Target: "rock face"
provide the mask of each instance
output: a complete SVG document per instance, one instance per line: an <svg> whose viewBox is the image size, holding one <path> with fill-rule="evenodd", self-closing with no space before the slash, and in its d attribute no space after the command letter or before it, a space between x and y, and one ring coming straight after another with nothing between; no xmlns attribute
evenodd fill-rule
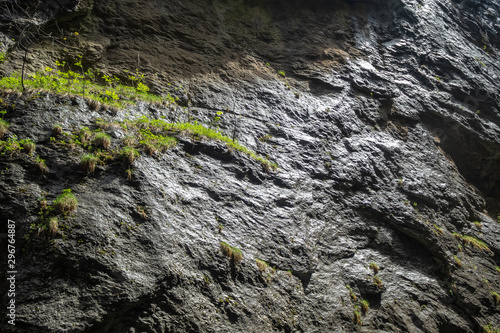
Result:
<svg viewBox="0 0 500 333"><path fill-rule="evenodd" d="M2 93L2 107L10 127L3 140L13 136L32 139L37 145L35 155L46 160L48 172L41 174L32 157L24 153L0 156L0 219L4 233L8 219L16 221L16 326L7 324L7 292L2 295L1 319L3 332L480 332L485 327L500 328L499 305L494 293L500 293L500 138L500 4L495 0L293 1L238 0L118 1L50 1L36 10L46 16L44 30L74 34L69 47L42 41L32 47L27 63L29 72L82 53L85 65L125 78L124 69L145 73L148 85L158 93L169 92L179 97L179 107L172 109L142 104L114 113L90 110L83 99L48 95ZM54 124L61 124L65 134L80 127L96 128L95 120L120 121L145 116L182 121L210 122L221 111L220 130L279 165L278 171L266 172L259 163L219 142L182 137L176 148L152 157L143 154L133 162L131 180L125 176L126 165L120 161L98 166L92 175L80 167L79 151L50 140ZM37 232L40 197L51 201L69 187L80 202L76 211L62 222L56 236ZM5 75L20 69L22 53L10 41L17 32L10 30L6 16L1 30L8 61L0 65ZM243 258L239 263L222 253L221 241L241 250ZM127 135L122 127L109 127L113 146ZM370 302L366 314L362 300ZM8 246L2 238L2 253Z"/></svg>

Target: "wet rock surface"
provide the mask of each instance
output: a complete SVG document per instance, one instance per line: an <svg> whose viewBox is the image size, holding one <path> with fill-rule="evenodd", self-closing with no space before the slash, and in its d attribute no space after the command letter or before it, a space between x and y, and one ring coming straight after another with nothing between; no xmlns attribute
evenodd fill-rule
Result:
<svg viewBox="0 0 500 333"><path fill-rule="evenodd" d="M96 68L119 76L123 69L141 69L152 88L178 96L185 107L171 109L142 104L117 112L91 111L83 99L39 94L2 94L4 117L11 125L5 137L31 138L38 145L33 157L24 153L0 156L0 189L1 221L16 220L18 249L17 257L16 326L7 325L4 305L1 322L6 331L25 332L399 332L480 332L485 324L500 328L500 314L492 292L500 293L500 261L499 186L500 116L499 6L497 1L319 1L312 4L297 2L235 1L140 2L120 1L71 2L71 11L50 12L69 31L81 31L80 50ZM146 116L181 121L193 119L209 124L219 110L224 112L218 124L220 130L279 165L276 172L267 172L259 163L221 143L181 135L178 146L154 157L143 154L130 165L117 158L89 174L79 165L82 151L50 140L54 124L61 124L66 134L81 127L96 128L95 120L118 121ZM29 228L39 220L39 198L53 200L68 187L80 201L76 212L61 222L60 232L53 237ZM33 70L45 65L46 58L38 57L48 46L43 43L34 47L27 66ZM237 263L222 253L221 240L241 250L244 259ZM19 53L13 48L8 62L1 65L4 73L20 68ZM127 135L119 126L106 129L115 145ZM479 249L459 235L473 237L486 243L489 249ZM48 172L40 174L34 156L47 160ZM75 8L90 11L88 16L74 15ZM371 304L367 313L362 312L362 298ZM259 267L256 258L270 264ZM132 167L131 180L124 173Z"/></svg>

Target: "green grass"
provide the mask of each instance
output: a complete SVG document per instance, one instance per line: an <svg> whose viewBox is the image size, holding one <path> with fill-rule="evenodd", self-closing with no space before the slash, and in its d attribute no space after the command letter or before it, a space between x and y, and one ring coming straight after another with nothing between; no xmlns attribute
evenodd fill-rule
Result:
<svg viewBox="0 0 500 333"><path fill-rule="evenodd" d="M71 71L62 71L47 67L42 71L26 76L24 83L27 89L49 92L61 95L79 95L87 99L90 109L96 109L103 105L113 108L121 108L134 104L139 100L165 106L176 104L176 100L169 95L161 97L149 93L149 88L141 82L142 77L132 75L134 86L119 85L119 79L103 75L102 78L107 82L106 86L95 83L95 72L79 73ZM258 155L241 144L218 131L204 126L196 122L192 123L169 123L162 120L150 120L144 117L132 123L141 128L141 145L148 154L152 155L158 151L163 152L177 145L177 139L171 136L186 134L199 138L204 138L225 143L229 148L243 153L262 164L266 171L277 170L278 165L263 157ZM22 91L21 82L21 76L15 72L12 76L0 78L0 89L18 91ZM106 149L110 147L110 136L102 132L95 134L93 145ZM73 143L80 144L88 143L91 139L91 133L86 129L82 129L78 138L73 138ZM8 123L1 119L0 124L0 139L8 129ZM63 134L62 125L54 125L53 130L54 138ZM101 119L96 119L96 126L105 130L110 124L105 122ZM128 153L130 164L135 158L136 154ZM126 128L128 124L124 123L120 124ZM59 66L63 65L55 62Z"/></svg>
<svg viewBox="0 0 500 333"><path fill-rule="evenodd" d="M155 120L151 120L144 116L133 123L141 129L141 135L149 137L154 136L151 132L173 135L188 134L195 137L213 140L225 143L230 148L245 154L261 163L267 171L273 170L277 170L278 167L276 163L273 163L250 150L236 141L213 129L208 128L197 122L191 123L169 123L161 119Z"/></svg>
<svg viewBox="0 0 500 333"><path fill-rule="evenodd" d="M133 105L139 100L156 104L168 105L176 101L169 95L162 97L148 93L149 89L142 83L136 87L119 84L119 79L103 75L101 78L107 81L108 85L101 85L90 79L88 74L83 75L72 71L66 71L56 70L47 66L43 71L36 72L25 77L24 84L27 89L39 91L49 92L62 95L79 95L85 98L91 108L95 110L101 105L105 105L109 107L122 108L129 105ZM21 74L15 73L8 77L4 77L0 79L0 88L7 90L22 91L21 80Z"/></svg>
<svg viewBox="0 0 500 333"><path fill-rule="evenodd" d="M57 209L64 213L70 213L77 209L78 204L78 201L75 196L71 193L71 189L65 189L62 194L57 197L54 201L52 206L56 209Z"/></svg>
<svg viewBox="0 0 500 333"><path fill-rule="evenodd" d="M481 241L474 237L461 235L457 233L453 233L452 235L458 240L462 241L463 242L468 245L470 245L475 248L483 251L490 252L492 252L491 251L487 245L487 244L482 241Z"/></svg>

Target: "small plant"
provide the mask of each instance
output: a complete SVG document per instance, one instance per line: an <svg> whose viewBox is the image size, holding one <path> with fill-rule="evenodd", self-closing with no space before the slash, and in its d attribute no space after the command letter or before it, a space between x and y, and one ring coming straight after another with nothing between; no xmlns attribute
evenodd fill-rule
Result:
<svg viewBox="0 0 500 333"><path fill-rule="evenodd" d="M96 135L94 139L94 145L98 146L96 147L101 147L105 149L107 149L110 147L111 143L111 138L108 134L101 132L97 134Z"/></svg>
<svg viewBox="0 0 500 333"><path fill-rule="evenodd" d="M497 293L493 291L491 292L495 305L499 303L500 303L500 295Z"/></svg>
<svg viewBox="0 0 500 333"><path fill-rule="evenodd" d="M223 225L219 224L218 227L218 232L221 233L222 233L223 229Z"/></svg>
<svg viewBox="0 0 500 333"><path fill-rule="evenodd" d="M266 135L265 135L259 138L259 141L264 142L266 142L272 138L272 135L268 134Z"/></svg>
<svg viewBox="0 0 500 333"><path fill-rule="evenodd" d="M110 126L110 124L101 119L96 119L95 121L95 125L99 128L103 130L107 130Z"/></svg>
<svg viewBox="0 0 500 333"><path fill-rule="evenodd" d="M146 207L141 206L137 206L136 209L142 219L146 219L147 218L147 214L145 208Z"/></svg>
<svg viewBox="0 0 500 333"><path fill-rule="evenodd" d="M25 153L30 154L34 152L36 147L36 145L32 140L28 139L24 140L21 140L20 143Z"/></svg>
<svg viewBox="0 0 500 333"><path fill-rule="evenodd" d="M235 247L233 247L226 243L221 241L220 243L222 252L227 256L233 259L235 263L236 263L240 262L243 258L242 252L238 249Z"/></svg>
<svg viewBox="0 0 500 333"><path fill-rule="evenodd" d="M443 235L444 233L444 232L443 228L439 227L438 225L434 224L434 225L436 232L437 235Z"/></svg>
<svg viewBox="0 0 500 333"><path fill-rule="evenodd" d="M53 235L57 234L58 230L58 217L52 217L51 219L50 217L48 228L51 234Z"/></svg>
<svg viewBox="0 0 500 333"><path fill-rule="evenodd" d="M122 156L131 164L139 154L136 149L135 149L132 147L126 146L128 147L124 147L121 153Z"/></svg>
<svg viewBox="0 0 500 333"><path fill-rule="evenodd" d="M353 320L354 324L361 326L362 326L361 315L359 311L354 311L354 313Z"/></svg>
<svg viewBox="0 0 500 333"><path fill-rule="evenodd" d="M498 266L495 267L495 268L498 273L500 273L500 267Z"/></svg>
<svg viewBox="0 0 500 333"><path fill-rule="evenodd" d="M488 252L492 252L491 251L487 245L483 242L471 236L463 236L463 240L466 244L470 244L475 248Z"/></svg>
<svg viewBox="0 0 500 333"><path fill-rule="evenodd" d="M132 174L133 172L130 168L126 170L127 180L131 180L132 178Z"/></svg>
<svg viewBox="0 0 500 333"><path fill-rule="evenodd" d="M363 313L367 313L369 309L369 302L367 300L363 299L361 300L360 301L361 307L363 311Z"/></svg>
<svg viewBox="0 0 500 333"><path fill-rule="evenodd" d="M80 163L86 172L90 174L93 174L95 170L96 165L100 161L99 157L93 154L86 154L81 157Z"/></svg>
<svg viewBox="0 0 500 333"><path fill-rule="evenodd" d="M374 274L378 274L379 270L379 266L374 262L370 262L369 267L369 268L373 270Z"/></svg>
<svg viewBox="0 0 500 333"><path fill-rule="evenodd" d="M460 259L455 255L453 256L456 263L458 267L462 267L462 263Z"/></svg>
<svg viewBox="0 0 500 333"><path fill-rule="evenodd" d="M64 189L62 194L57 197L54 201L53 203L53 207L59 210L64 213L70 213L77 209L78 201L76 198L72 193L71 189Z"/></svg>
<svg viewBox="0 0 500 333"><path fill-rule="evenodd" d="M482 228L482 223L477 221L474 221L472 222L476 227L481 228Z"/></svg>
<svg viewBox="0 0 500 333"><path fill-rule="evenodd" d="M358 300L358 299L351 287L348 285L346 285L346 287L349 291L349 295L354 303L355 302Z"/></svg>
<svg viewBox="0 0 500 333"><path fill-rule="evenodd" d="M483 333L500 333L500 329L498 329L495 327L494 327L492 323L487 324L489 325L484 325L483 328Z"/></svg>
<svg viewBox="0 0 500 333"><path fill-rule="evenodd" d="M269 267L270 269L269 264L262 260L258 259L256 259L256 264L259 269L264 272L266 272Z"/></svg>
<svg viewBox="0 0 500 333"><path fill-rule="evenodd" d="M61 135L63 133L63 129L61 125L57 124L53 126L53 134L56 136Z"/></svg>
<svg viewBox="0 0 500 333"><path fill-rule="evenodd" d="M9 127L9 123L6 121L2 119L0 119L0 139L2 139L6 133Z"/></svg>
<svg viewBox="0 0 500 333"><path fill-rule="evenodd" d="M48 171L48 168L44 159L42 159L38 156L37 156L35 161L40 170L42 174L42 175Z"/></svg>
<svg viewBox="0 0 500 333"><path fill-rule="evenodd" d="M279 72L278 70L278 74L283 77L286 77L286 75L284 71L280 70Z"/></svg>
<svg viewBox="0 0 500 333"><path fill-rule="evenodd" d="M384 287L383 286L383 283L381 279L376 274L373 278L373 280L376 286L380 288Z"/></svg>
<svg viewBox="0 0 500 333"><path fill-rule="evenodd" d="M492 252L491 251L487 245L487 244L481 241L474 237L461 235L457 233L452 233L455 238L455 239L463 241L465 244L470 245L477 249L488 252Z"/></svg>

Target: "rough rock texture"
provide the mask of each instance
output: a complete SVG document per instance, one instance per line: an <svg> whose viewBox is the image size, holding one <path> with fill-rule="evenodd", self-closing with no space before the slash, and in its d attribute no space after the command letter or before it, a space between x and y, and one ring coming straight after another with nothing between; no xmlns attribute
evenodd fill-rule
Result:
<svg viewBox="0 0 500 333"><path fill-rule="evenodd" d="M35 154L47 160L49 172L41 176L32 158L24 154L0 156L0 222L17 221L17 326L6 325L6 293L0 311L4 331L23 332L399 332L480 332L485 324L500 327L499 307L491 293L500 291L500 226L496 217L500 210L500 6L496 0L314 1L156 1L92 1L48 1L39 11L47 16L46 28L80 33L69 49L46 43L35 44L28 57L28 70L36 70L56 59L84 54L84 62L106 73L124 76L123 70L139 68L155 91L176 94L195 119L206 122L223 110L220 128L230 135L236 125L238 141L279 164L278 172L266 172L259 163L216 142L183 138L177 147L157 157L142 156L133 162L132 180L126 180L122 161L101 166L90 176L79 165L80 152L49 141L53 124L60 123L66 132L84 125L95 129L95 118L115 121L144 115L187 121L185 112L140 104L116 114L91 111L81 98L3 94L4 118L12 124L6 137L30 138L38 144ZM66 188L71 188L79 200L78 210L65 222L56 236L30 234L30 225L37 222L40 196L52 200ZM9 60L0 66L5 74L21 67L20 52L6 42L1 50L8 50ZM237 264L221 252L220 240L240 249L244 259ZM478 249L451 234L474 236L488 245L489 250ZM125 135L119 127L107 129L116 143ZM382 285L376 285L371 263L377 264ZM12 34L4 20L2 40L9 41ZM255 258L265 261L275 268L258 269ZM370 301L369 312L362 314L360 298ZM354 322L355 310L361 313L362 324ZM174 87L188 87L188 95Z"/></svg>

